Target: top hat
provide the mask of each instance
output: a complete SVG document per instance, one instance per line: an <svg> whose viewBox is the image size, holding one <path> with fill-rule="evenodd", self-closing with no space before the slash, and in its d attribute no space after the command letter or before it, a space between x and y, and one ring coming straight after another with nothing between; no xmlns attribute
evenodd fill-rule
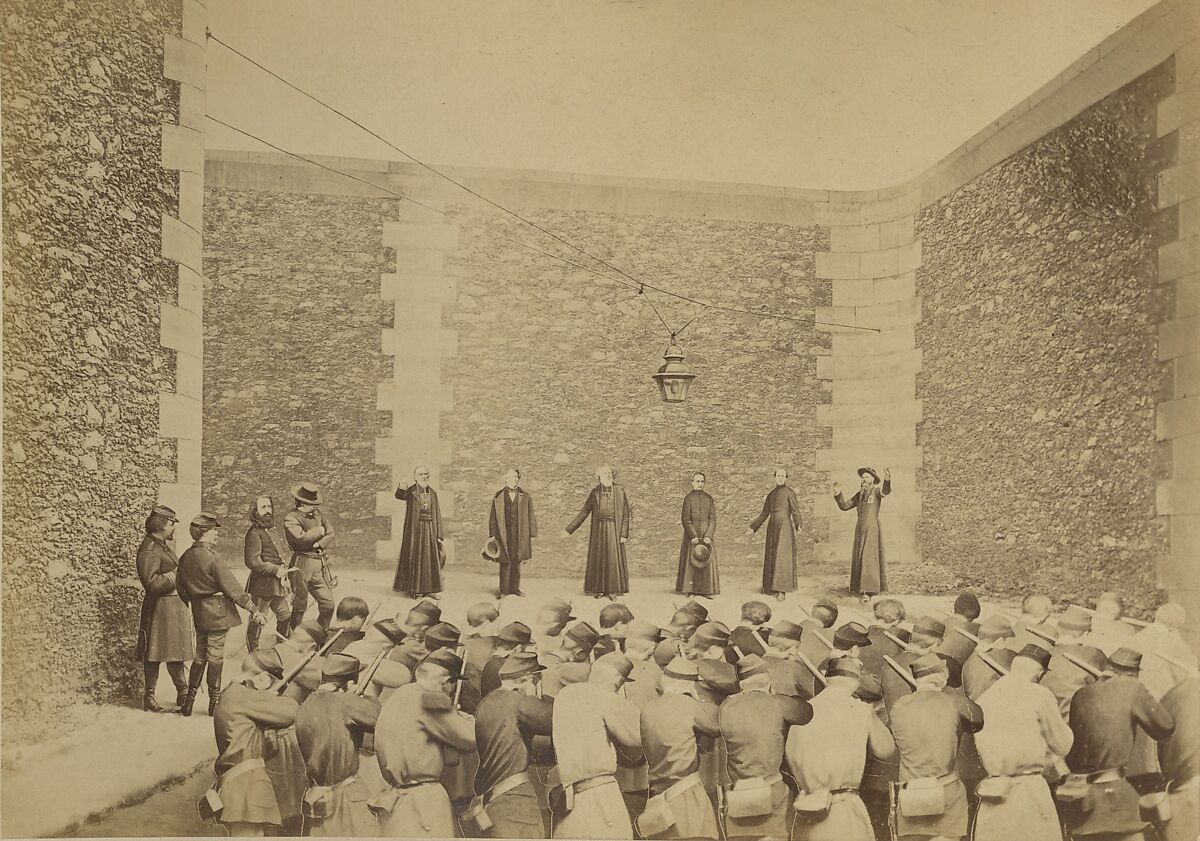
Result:
<svg viewBox="0 0 1200 841"><path fill-rule="evenodd" d="M857 472L857 475L861 478L865 475L870 475L877 484L881 480L875 470L869 467L860 467Z"/></svg>
<svg viewBox="0 0 1200 841"><path fill-rule="evenodd" d="M708 564L711 557L711 547L703 542L699 542L692 545L689 561L690 565L698 569L704 569Z"/></svg>
<svg viewBox="0 0 1200 841"><path fill-rule="evenodd" d="M291 488L291 494L294 500L299 503L319 506L322 502L322 497L320 491L316 486L306 483L302 483Z"/></svg>
<svg viewBox="0 0 1200 841"><path fill-rule="evenodd" d="M483 558L490 561L498 562L500 557L500 546L498 540L494 537L489 537L484 546L481 552Z"/></svg>

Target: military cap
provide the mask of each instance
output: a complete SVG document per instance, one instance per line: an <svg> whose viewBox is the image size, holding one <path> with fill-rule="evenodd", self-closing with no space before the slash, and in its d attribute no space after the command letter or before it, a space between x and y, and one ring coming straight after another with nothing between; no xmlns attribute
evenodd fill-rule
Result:
<svg viewBox="0 0 1200 841"><path fill-rule="evenodd" d="M737 670L737 675L739 682L749 677L762 674L769 674L769 670L765 661L757 655L751 654L740 658L736 664Z"/></svg>
<svg viewBox="0 0 1200 841"><path fill-rule="evenodd" d="M787 640L799 641L803 633L803 628L798 624L785 620L779 620L771 630L769 639L773 640L777 638Z"/></svg>
<svg viewBox="0 0 1200 841"><path fill-rule="evenodd" d="M845 624L836 629L833 638L834 647L847 650L855 646L861 647L871 645L871 641L867 633L867 629L861 623L852 621Z"/></svg>
<svg viewBox="0 0 1200 841"><path fill-rule="evenodd" d="M724 660L704 659L696 662L700 683L712 691L724 695L729 695L739 691L737 668Z"/></svg>
<svg viewBox="0 0 1200 841"><path fill-rule="evenodd" d="M282 678L285 670L279 650L273 648L258 649L250 653L251 659L266 673L277 679Z"/></svg>
<svg viewBox="0 0 1200 841"><path fill-rule="evenodd" d="M532 637L532 632L529 626L522 622L516 621L509 623L499 630L498 639L504 642L521 646L530 644Z"/></svg>
<svg viewBox="0 0 1200 841"><path fill-rule="evenodd" d="M577 618L572 615L572 607L570 603L558 597L554 597L543 604L541 610L553 612L559 615L562 621L569 621Z"/></svg>
<svg viewBox="0 0 1200 841"><path fill-rule="evenodd" d="M923 616L913 621L913 631L942 639L945 634L945 624L929 616Z"/></svg>
<svg viewBox="0 0 1200 841"><path fill-rule="evenodd" d="M709 612L707 608L692 599L686 602L676 610L691 614L701 623L706 622L708 618Z"/></svg>
<svg viewBox="0 0 1200 841"><path fill-rule="evenodd" d="M661 640L665 637L662 629L652 623L642 619L635 618L627 625L626 635L627 639L640 639L656 641Z"/></svg>
<svg viewBox="0 0 1200 841"><path fill-rule="evenodd" d="M861 678L863 671L863 664L858 658L847 656L836 656L828 659L824 665L825 674L829 677L842 676Z"/></svg>
<svg viewBox="0 0 1200 841"><path fill-rule="evenodd" d="M728 627L719 622L709 621L700 625L690 639L698 645L704 647L719 646L724 646L728 643L730 633Z"/></svg>
<svg viewBox="0 0 1200 841"><path fill-rule="evenodd" d="M881 700L883 696L880 678L869 672L864 672L860 675L858 688L854 691L853 695L862 701L873 704Z"/></svg>
<svg viewBox="0 0 1200 841"><path fill-rule="evenodd" d="M979 626L979 636L981 640L997 640L1014 636L1011 619L999 614L993 614L982 620Z"/></svg>
<svg viewBox="0 0 1200 841"><path fill-rule="evenodd" d="M623 681L628 679L633 669L633 664L626 655L618 651L614 651L604 655L595 661L598 664L603 663L617 670Z"/></svg>
<svg viewBox="0 0 1200 841"><path fill-rule="evenodd" d="M912 673L914 678L918 678L937 673L948 673L948 667L946 661L934 654L924 654L912 663L909 668Z"/></svg>
<svg viewBox="0 0 1200 841"><path fill-rule="evenodd" d="M447 671L451 677L460 677L462 668L462 659L450 648L441 648L430 653L421 661L422 665L429 664L441 667Z"/></svg>
<svg viewBox="0 0 1200 841"><path fill-rule="evenodd" d="M318 647L322 646L325 642L327 638L327 632L317 621L309 620L300 624L293 632L294 635L297 632L303 633L312 639Z"/></svg>
<svg viewBox="0 0 1200 841"><path fill-rule="evenodd" d="M1141 653L1128 648L1120 648L1112 654L1108 661L1108 665L1113 671L1130 672L1139 672L1142 658Z"/></svg>
<svg viewBox="0 0 1200 841"><path fill-rule="evenodd" d="M1024 657L1035 661L1044 669L1048 668L1051 658L1050 652L1040 646L1031 643L1024 646L1016 655L1016 657Z"/></svg>
<svg viewBox="0 0 1200 841"><path fill-rule="evenodd" d="M355 657L341 653L336 653L328 656L322 666L322 679L346 679L358 675L364 665Z"/></svg>
<svg viewBox="0 0 1200 841"><path fill-rule="evenodd" d="M221 525L214 515L203 511L191 520L190 526L198 528L209 529L216 528Z"/></svg>
<svg viewBox="0 0 1200 841"><path fill-rule="evenodd" d="M453 624L446 622L440 622L427 629L425 636L426 646L431 649L435 647L442 648L453 647L458 644L461 636L460 630Z"/></svg>
<svg viewBox="0 0 1200 841"><path fill-rule="evenodd" d="M565 632L565 636L578 644L585 650L590 650L597 642L601 636L598 631L585 621L581 620L575 623Z"/></svg>
<svg viewBox="0 0 1200 841"><path fill-rule="evenodd" d="M172 522L178 522L178 518L176 512L170 507L162 505L157 505L152 509L151 514L160 516Z"/></svg>
<svg viewBox="0 0 1200 841"><path fill-rule="evenodd" d="M695 663L682 656L676 656L663 670L663 676L672 679L693 682L699 681L699 674L697 666Z"/></svg>
<svg viewBox="0 0 1200 841"><path fill-rule="evenodd" d="M538 660L537 653L518 651L508 655L503 662L499 671L499 676L502 680L519 678L545 670Z"/></svg>
<svg viewBox="0 0 1200 841"><path fill-rule="evenodd" d="M1058 619L1057 624L1059 628L1071 631L1082 632L1090 631L1092 627L1092 619L1091 615L1076 605L1070 605Z"/></svg>
<svg viewBox="0 0 1200 841"><path fill-rule="evenodd" d="M418 624L433 625L439 622L441 618L441 608L430 600L426 599L413 606L408 612L406 624Z"/></svg>
<svg viewBox="0 0 1200 841"><path fill-rule="evenodd" d="M407 633L401 628L394 618L390 618L377 621L372 626L377 630L393 644L398 645L407 637Z"/></svg>

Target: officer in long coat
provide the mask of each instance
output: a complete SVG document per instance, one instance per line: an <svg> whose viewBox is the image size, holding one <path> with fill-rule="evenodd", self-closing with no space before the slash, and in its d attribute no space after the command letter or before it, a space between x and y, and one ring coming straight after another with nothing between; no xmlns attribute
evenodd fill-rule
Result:
<svg viewBox="0 0 1200 841"><path fill-rule="evenodd" d="M675 591L689 596L695 595L712 596L720 593L716 548L713 541L717 524L716 505L711 495L704 491L706 478L704 473L698 472L692 476L692 490L684 498L681 516L683 531ZM698 555L697 547L701 545L705 547Z"/></svg>
<svg viewBox="0 0 1200 841"><path fill-rule="evenodd" d="M858 472L861 482L860 490L848 501L843 498L839 484L835 483L833 487L835 501L842 511L856 509L858 517L852 551L850 586L850 593L861 595L863 601L868 601L870 596L885 591L887 586L883 544L878 516L882 498L891 492L890 470L885 470L882 482L877 472L870 467L862 467Z"/></svg>
<svg viewBox="0 0 1200 841"><path fill-rule="evenodd" d="M532 540L537 537L537 524L531 495L519 486L520 472L516 467L508 469L504 477L505 487L495 494L490 510L489 535L497 541L499 550L499 596L524 595L520 588L521 563L532 558Z"/></svg>
<svg viewBox="0 0 1200 841"><path fill-rule="evenodd" d="M239 585L232 572L212 548L218 537L219 522L212 514L202 513L190 522L189 530L194 543L181 557L177 581L179 595L191 608L197 643L196 653L190 669L186 693L180 712L187 717L191 714L197 692L206 672L209 698L209 715L213 714L220 696L225 642L228 629L242 624L236 607L252 612L252 621L263 624L267 617L254 611L252 598Z"/></svg>
<svg viewBox="0 0 1200 841"><path fill-rule="evenodd" d="M443 544L444 538L443 525L437 493L429 484L430 473L427 467L418 467L414 472L414 482L406 487L400 485L395 492L395 497L406 502L403 537L393 587L395 591L408 593L418 599L427 596L439 597L442 587Z"/></svg>
<svg viewBox="0 0 1200 841"><path fill-rule="evenodd" d="M310 785L304 796L306 835L326 837L373 837L379 834L379 822L366 805L372 793L358 775L360 764L359 750L364 734L374 731L380 708L378 700L347 691L351 683L359 674L364 664L346 653L328 656L322 669L321 686L300 705L295 722L295 732L304 760Z"/></svg>
<svg viewBox="0 0 1200 841"><path fill-rule="evenodd" d="M156 506L147 518L144 537L136 556L137 573L145 591L141 612L135 658L143 660L144 678L143 710L154 712L164 712L154 696L161 663L167 663L167 670L177 691L177 704L182 705L186 699L187 685L183 664L194 657L194 643L191 617L187 607L178 594L176 581L178 561L169 543L173 538L177 521L175 512L167 506Z"/></svg>
<svg viewBox="0 0 1200 841"><path fill-rule="evenodd" d="M614 474L611 466L603 465L595 471L599 483L593 488L580 512L565 528L564 537L571 535L590 517L591 521L584 581L584 592L598 598L607 597L611 600L616 595L628 592L629 584L626 545L631 533L632 510L625 489L614 483Z"/></svg>
<svg viewBox="0 0 1200 841"><path fill-rule="evenodd" d="M797 560L796 532L801 528L799 505L795 492L787 486L788 472L781 468L775 470L774 476L776 487L767 494L761 514L750 523L747 535L754 534L765 522L767 526L762 585L763 594L772 594L779 600L783 600L786 592L795 591L797 584L796 564Z"/></svg>

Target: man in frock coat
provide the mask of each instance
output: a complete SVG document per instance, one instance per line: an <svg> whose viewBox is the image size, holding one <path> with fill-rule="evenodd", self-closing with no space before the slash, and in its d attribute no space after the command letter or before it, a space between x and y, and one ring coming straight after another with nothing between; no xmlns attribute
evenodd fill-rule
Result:
<svg viewBox="0 0 1200 841"><path fill-rule="evenodd" d="M537 527L531 495L519 486L520 471L514 467L508 469L504 476L505 487L495 494L490 511L489 536L497 540L499 551L499 596L524 595L520 588L520 573L521 563L532 558L532 539L537 538Z"/></svg>

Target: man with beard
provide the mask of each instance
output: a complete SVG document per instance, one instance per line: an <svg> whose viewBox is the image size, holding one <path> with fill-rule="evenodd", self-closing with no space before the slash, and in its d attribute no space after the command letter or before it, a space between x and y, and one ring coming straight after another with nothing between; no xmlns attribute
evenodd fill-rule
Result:
<svg viewBox="0 0 1200 841"><path fill-rule="evenodd" d="M329 572L324 551L333 540L335 530L319 510L322 500L320 490L311 484L300 484L291 491L296 507L285 516L283 526L292 555L290 565L299 570L292 582L295 589L290 623L293 630L303 622L310 593L318 606L318 621L322 627L328 628L335 609L332 578Z"/></svg>
<svg viewBox="0 0 1200 841"><path fill-rule="evenodd" d="M403 538L393 588L396 592L408 593L417 599L429 596L438 599L442 590L443 540L443 526L437 494L429 484L430 470L422 465L414 471L414 482L407 487L399 486L394 497L406 502Z"/></svg>
<svg viewBox="0 0 1200 841"><path fill-rule="evenodd" d="M250 506L251 524L246 534L244 544L244 562L250 573L245 588L252 598L255 611L263 613L269 608L276 618L276 633L282 638L288 637L292 606L289 598L291 589L288 579L289 569L284 563L274 531L273 499L269 496L257 496ZM246 639L248 651L253 651L257 648L261 627L253 623L247 630Z"/></svg>
<svg viewBox="0 0 1200 841"><path fill-rule="evenodd" d="M890 470L885 470L882 482L877 472L869 467L861 467L858 472L861 482L860 490L848 501L843 498L839 484L834 482L833 491L837 506L843 511L857 509L858 518L852 551L850 593L860 595L862 603L868 602L871 596L886 590L887 584L884 562L884 550L878 516L882 498L891 492Z"/></svg>
<svg viewBox="0 0 1200 841"><path fill-rule="evenodd" d="M592 490L579 514L565 529L563 537L568 537L580 527L585 519L591 518L584 586L585 593L614 600L616 595L627 593L629 589L626 544L629 538L632 512L624 487L614 484L614 475L611 466L603 465L595 472L599 483Z"/></svg>
<svg viewBox="0 0 1200 841"><path fill-rule="evenodd" d="M762 512L752 521L746 534L750 536L767 522L767 530L764 557L762 590L764 594L771 594L781 601L785 598L785 593L796 590L796 534L801 526L798 500L793 490L787 486L788 474L785 469L777 468L774 473L775 488L767 495Z"/></svg>
<svg viewBox="0 0 1200 841"><path fill-rule="evenodd" d="M719 594L720 590L716 551L713 541L717 523L715 501L704 489L706 478L704 472L696 472L692 478L692 490L684 498L681 519L684 533L680 548L676 587L676 592L689 596L697 595L709 597Z"/></svg>
<svg viewBox="0 0 1200 841"><path fill-rule="evenodd" d="M501 598L508 595L523 596L520 586L521 563L532 558L532 539L537 538L537 527L531 495L519 486L520 471L514 467L508 469L504 475L505 487L495 494L490 512L489 535L497 541L499 548L499 594Z"/></svg>
<svg viewBox="0 0 1200 841"><path fill-rule="evenodd" d="M139 577L146 592L142 606L136 656L143 661L144 679L143 711L164 712L155 697L160 663L164 662L177 691L177 702L181 707L186 699L187 687L184 671L184 662L194 657L194 644L191 618L187 607L178 594L176 582L178 561L169 543L173 538L177 521L175 511L165 506L156 506L147 518L145 525L145 536L137 552L136 564Z"/></svg>

